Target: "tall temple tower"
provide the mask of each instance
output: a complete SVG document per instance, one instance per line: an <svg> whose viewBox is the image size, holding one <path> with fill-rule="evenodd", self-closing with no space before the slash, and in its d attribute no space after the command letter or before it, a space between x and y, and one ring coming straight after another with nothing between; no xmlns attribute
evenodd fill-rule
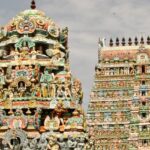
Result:
<svg viewBox="0 0 150 150"><path fill-rule="evenodd" d="M110 46L106 46L104 40L99 40L99 48L98 63L95 68L95 76L94 85L91 92L87 118L88 120L89 133L94 144L96 150L150 150L150 37L148 37L146 41L143 37L139 40L136 37L133 41L130 37L127 42L124 38L120 40L117 38L115 42L111 39L109 45Z"/></svg>
<svg viewBox="0 0 150 150"><path fill-rule="evenodd" d="M42 12L36 9L35 1L32 1L31 9L22 12L11 20L8 24L0 29L0 149L4 150L8 149L19 150L83 150L86 139L85 122L85 118L83 110L81 106L83 94L80 81L72 76L70 69L69 61L68 38L68 28L61 29L48 17Z"/></svg>

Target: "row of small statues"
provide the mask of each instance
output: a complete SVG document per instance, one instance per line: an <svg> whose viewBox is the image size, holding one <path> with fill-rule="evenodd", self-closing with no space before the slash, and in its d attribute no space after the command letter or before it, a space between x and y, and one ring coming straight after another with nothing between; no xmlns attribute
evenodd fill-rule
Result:
<svg viewBox="0 0 150 150"><path fill-rule="evenodd" d="M55 65L56 64L59 62L63 64L62 65L65 63L68 58L68 51L60 49L61 45L60 43L56 43L53 47L51 46L50 45L48 49L45 49L45 45L43 45L37 46L36 43L33 42L30 37L26 36L20 38L16 44L14 46L8 47L9 51L7 50L1 49L0 54L0 58L10 60L23 60L32 59L30 60L43 59L41 60L49 59L50 62Z"/></svg>
<svg viewBox="0 0 150 150"><path fill-rule="evenodd" d="M104 143L101 142L101 140L96 140L95 146L95 150L128 150L128 145L123 143L116 142L115 144L115 142L109 143L108 142L108 141Z"/></svg>
<svg viewBox="0 0 150 150"><path fill-rule="evenodd" d="M116 109L123 108L127 108L130 106L125 100L124 102L120 101L115 101L111 102L113 101L107 102L106 101L104 102L98 101L100 102L91 103L90 102L89 107L91 110L104 109Z"/></svg>
<svg viewBox="0 0 150 150"><path fill-rule="evenodd" d="M101 69L97 68L95 69L96 71L96 75L107 75L105 76L110 75L133 75L135 73L135 69L130 67L131 68L126 67L128 68L105 68Z"/></svg>
<svg viewBox="0 0 150 150"><path fill-rule="evenodd" d="M98 92L98 96L96 97L102 97L100 98L105 97L105 98L108 97L106 98L112 97L110 98L121 97L127 97L132 96L132 92L131 94L132 91L124 90L117 90L119 91L113 90L115 91L106 91Z"/></svg>
<svg viewBox="0 0 150 150"><path fill-rule="evenodd" d="M58 98L64 98L68 99L73 98L75 100L82 100L82 93L81 89L78 89L74 86L71 87L73 88L69 88L68 86L62 85L56 86L56 84L51 84L45 85L37 84L31 88L27 88L23 86L20 86L18 89L9 87L8 89L6 88L0 88L0 99L6 100L10 98L11 99L15 98L30 97L35 97L42 98L42 97L46 98L50 97L51 98L57 97ZM71 90L72 89L72 92Z"/></svg>
<svg viewBox="0 0 150 150"><path fill-rule="evenodd" d="M119 115L121 116L115 115L111 116L104 117L106 116L101 116L94 118L89 119L88 122L90 123L94 122L92 123L99 123L106 122L104 123L109 122L128 122L129 121L128 116L124 115Z"/></svg>
<svg viewBox="0 0 150 150"><path fill-rule="evenodd" d="M140 91L138 88L139 91L138 90L138 94L135 95L134 92L135 91L123 90L119 90L115 91L117 90L106 91L106 90L104 91L100 90L102 91L94 92L96 91L91 92L90 97L92 99L101 100L105 100L105 98L111 99L112 101L112 97L115 101L117 97L117 101L119 98L120 100L126 98L124 99L130 98L130 99L132 98L133 99L133 103L136 103L136 101L138 105L138 101L140 98L142 96L147 97L145 96L149 97L150 95L150 91L148 90L146 90Z"/></svg>
<svg viewBox="0 0 150 150"><path fill-rule="evenodd" d="M135 112L137 113L132 113L131 120L132 118L132 122L144 122L142 123L149 122L150 120L150 114L148 112L142 113L140 113L140 111Z"/></svg>
<svg viewBox="0 0 150 150"><path fill-rule="evenodd" d="M127 68L129 67L125 68L119 68L121 67L117 68L101 68L101 69L96 67L95 69L96 75L96 76L101 75L109 76L109 75L113 76L114 75L132 75L137 74L135 75L140 74L146 73L149 74L150 72L150 66L144 66L146 67L142 69L141 67L133 68L134 67Z"/></svg>
<svg viewBox="0 0 150 150"><path fill-rule="evenodd" d="M132 91L131 92L126 90L119 91L121 90L117 91L116 90L114 91L110 91L96 92L92 92L90 96L91 96L91 99L95 98L99 99L98 98L102 99L109 98L117 98L117 99L121 97L124 98L130 97L134 95L131 93Z"/></svg>
<svg viewBox="0 0 150 150"><path fill-rule="evenodd" d="M7 71L6 76L3 69L4 68L0 68L0 85L1 83L0 98L2 99L6 99L12 95L14 95L10 97L59 97L69 98L72 97L75 99L82 99L82 95L81 84L79 80L74 80L76 79L71 80L71 73L66 70L65 74L60 76L59 73L55 75L51 72L45 68L44 72L40 72L40 67L38 66L32 67L34 66L27 66L21 65L23 66L16 66L15 70L11 70L13 69L11 67L7 69ZM6 87L7 84L8 88L4 88ZM4 85L5 87L2 86Z"/></svg>
<svg viewBox="0 0 150 150"><path fill-rule="evenodd" d="M106 96L108 101L109 99L110 101L114 100L112 101L126 99L130 99L132 98L130 97L134 95L131 95L133 93L130 93L130 96L129 93L127 96L127 92L126 90L124 94L124 91L113 91L111 92L110 90L108 95L107 92L104 96L103 92L97 92L93 91L94 92L91 92L90 96L92 102L92 100L96 101L94 100L99 101L101 101L106 100Z"/></svg>
<svg viewBox="0 0 150 150"><path fill-rule="evenodd" d="M46 83L55 82L53 81L58 82L57 80L60 80L59 83L60 81L65 82L62 80L66 80L63 78L67 78L69 80L71 78L71 74L70 71L69 66L65 66L62 70L58 69L54 71L52 70L54 69L50 67L52 66L43 67L39 65L41 64L37 64L33 66L31 65L23 65L12 67L14 66L8 66L5 72L5 68L0 68L0 83L3 85L7 83L12 83L14 79L15 80L21 77L23 78L23 77L27 79L25 80L28 80L33 83L35 82Z"/></svg>
<svg viewBox="0 0 150 150"><path fill-rule="evenodd" d="M130 81L115 81L113 82L109 81L105 81L103 82L95 83L95 87L98 88L119 88L117 87L121 88L120 87L126 88L133 87L133 83Z"/></svg>
<svg viewBox="0 0 150 150"><path fill-rule="evenodd" d="M1 149L4 150L95 150L90 148L92 148L92 147L91 143L88 143L88 141L86 137L76 137L68 136L68 138L62 138L64 137L57 138L54 133L46 137L47 136L42 136L39 138L35 138L31 140L31 141L27 139L22 143L20 145L19 140L15 139L13 139L13 145L8 142L9 141L3 140L2 142Z"/></svg>
<svg viewBox="0 0 150 150"><path fill-rule="evenodd" d="M40 132L43 132L51 130L63 132L68 131L72 131L70 130L82 132L85 131L86 127L85 117L82 111L83 110L74 110L72 113L67 110L69 109L65 109L62 101L59 101L53 111L50 112L49 115L45 116L42 117L46 120L44 120L44 125L45 126L41 125L42 116L41 118L42 110L40 109L38 109L34 111L34 113L33 115L29 108L26 112L23 112L23 110L19 109L14 110L10 109L7 116L7 112L3 110L0 110L0 125L4 128L9 128L13 129L20 128L20 129L31 128L35 130L40 130ZM67 116L66 113L70 115L70 117Z"/></svg>
<svg viewBox="0 0 150 150"><path fill-rule="evenodd" d="M143 134L149 135L150 134L150 130L148 126L148 125L139 126L141 125L137 126L135 125L131 125L130 130L130 134L133 135L134 133L138 133L140 135L145 135Z"/></svg>
<svg viewBox="0 0 150 150"><path fill-rule="evenodd" d="M111 139L112 138L116 138L116 137L120 138L124 136L128 136L129 135L127 130L122 129L118 128L119 129L114 129L113 131L111 130L107 130L105 129L97 131L99 130L97 130L94 132L97 138L101 139L102 138L107 137Z"/></svg>

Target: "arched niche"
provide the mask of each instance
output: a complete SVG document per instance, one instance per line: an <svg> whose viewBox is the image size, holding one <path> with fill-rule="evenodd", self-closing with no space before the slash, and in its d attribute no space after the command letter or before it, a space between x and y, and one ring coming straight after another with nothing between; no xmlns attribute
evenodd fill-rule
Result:
<svg viewBox="0 0 150 150"><path fill-rule="evenodd" d="M137 54L137 58L136 62L140 64L144 64L149 63L149 58L147 54L145 53L139 53Z"/></svg>

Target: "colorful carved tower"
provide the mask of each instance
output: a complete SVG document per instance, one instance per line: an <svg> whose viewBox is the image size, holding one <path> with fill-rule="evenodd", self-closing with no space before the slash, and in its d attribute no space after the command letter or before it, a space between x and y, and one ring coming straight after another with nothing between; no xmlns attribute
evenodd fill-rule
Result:
<svg viewBox="0 0 150 150"><path fill-rule="evenodd" d="M150 81L150 40L149 36L145 42L143 37L138 41L137 37L133 41L130 37L126 44L125 38L122 38L121 43L117 37L116 41L114 45L112 38L110 41L109 46L105 46L105 40L99 40L99 50L98 63L95 68L95 79L93 88L90 96L90 100L87 117L88 121L89 132L91 139L94 143L95 149L100 150L146 150L150 149L150 138L149 134L150 130L150 111L149 107L150 105L149 101L150 97L150 87L149 89Z"/></svg>
<svg viewBox="0 0 150 150"><path fill-rule="evenodd" d="M83 110L81 106L83 94L80 81L72 76L70 69L69 61L68 38L68 28L61 29L48 17L42 12L36 9L35 1L32 1L31 9L22 12L11 20L7 25L0 30L0 149L28 150L32 149L37 150L64 150L83 149L86 138L85 127L85 118Z"/></svg>

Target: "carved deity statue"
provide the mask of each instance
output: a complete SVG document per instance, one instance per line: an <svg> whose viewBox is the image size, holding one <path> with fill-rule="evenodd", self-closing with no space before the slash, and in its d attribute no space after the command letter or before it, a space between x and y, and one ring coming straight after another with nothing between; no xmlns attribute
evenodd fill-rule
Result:
<svg viewBox="0 0 150 150"><path fill-rule="evenodd" d="M73 112L73 116L67 120L65 128L66 130L70 130L83 131L84 127L84 121L83 116L78 112L80 111L76 110Z"/></svg>
<svg viewBox="0 0 150 150"><path fill-rule="evenodd" d="M2 150L12 150L12 148L11 144L4 139L2 141Z"/></svg>
<svg viewBox="0 0 150 150"><path fill-rule="evenodd" d="M58 144L57 143L57 138L55 136L51 135L50 135L48 139L47 150L60 150L60 148Z"/></svg>
<svg viewBox="0 0 150 150"><path fill-rule="evenodd" d="M60 137L58 141L59 146L60 144L60 149L63 150L69 150L69 149L66 142L65 143L64 138Z"/></svg>
<svg viewBox="0 0 150 150"><path fill-rule="evenodd" d="M75 149L77 147L77 143L76 139L70 136L69 135L67 143L69 148L71 149Z"/></svg>
<svg viewBox="0 0 150 150"><path fill-rule="evenodd" d="M28 140L24 141L24 143L22 145L22 150L31 150L31 149L29 145L29 141Z"/></svg>
<svg viewBox="0 0 150 150"><path fill-rule="evenodd" d="M41 136L40 140L38 144L37 148L41 150L46 150L47 146L47 142L46 138Z"/></svg>

